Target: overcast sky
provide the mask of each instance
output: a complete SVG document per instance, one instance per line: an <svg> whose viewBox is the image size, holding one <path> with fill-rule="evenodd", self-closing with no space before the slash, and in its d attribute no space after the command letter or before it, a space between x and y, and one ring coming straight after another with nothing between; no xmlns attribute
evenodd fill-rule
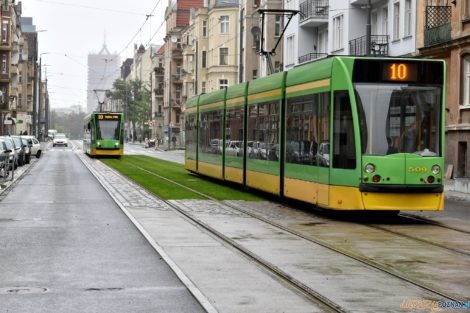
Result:
<svg viewBox="0 0 470 313"><path fill-rule="evenodd" d="M43 78L47 74L51 108L68 107L74 105L81 105L86 108L87 84L87 57L89 53L97 53L102 49L105 39L108 50L112 53L119 53L122 60L133 56L133 44L162 44L165 32L164 15L168 0L22 0L23 17L32 17L38 33L39 53L42 53L41 60L43 67Z"/></svg>

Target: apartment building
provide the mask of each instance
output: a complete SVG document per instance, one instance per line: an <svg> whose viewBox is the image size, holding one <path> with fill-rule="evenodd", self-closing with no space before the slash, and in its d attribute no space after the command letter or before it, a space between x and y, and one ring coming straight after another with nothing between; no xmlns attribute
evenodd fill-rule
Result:
<svg viewBox="0 0 470 313"><path fill-rule="evenodd" d="M151 82L152 98L152 120L151 124L152 132L152 137L160 141L164 138L164 123L165 123L163 110L164 104L164 67L165 53L164 46L159 46L158 50L152 55L152 63L151 67L153 71L153 77Z"/></svg>
<svg viewBox="0 0 470 313"><path fill-rule="evenodd" d="M20 71L21 75L22 93L20 106L25 108L26 114L24 118L24 124L21 131L33 134L35 124L36 110L35 106L36 86L37 64L37 35L36 28L31 17L21 17L21 31L24 38L24 42L21 55L23 63Z"/></svg>
<svg viewBox="0 0 470 313"><path fill-rule="evenodd" d="M417 46L420 57L437 58L446 60L447 66L446 115L446 163L453 171L453 177L460 178L470 178L470 172L470 43L470 1L440 0L420 1L417 9L418 17L417 23L418 31Z"/></svg>
<svg viewBox="0 0 470 313"><path fill-rule="evenodd" d="M285 0L285 8L300 11L294 18L286 31L284 46L286 52L284 62L287 68L330 55L345 55L400 56L416 56L416 0L396 0L392 1L364 0L340 0L336 1L320 0Z"/></svg>
<svg viewBox="0 0 470 313"><path fill-rule="evenodd" d="M164 105L163 109L165 118L164 142L169 148L171 142L176 145L180 145L184 142L183 127L183 114L182 110L183 104L182 92L183 88L183 78L182 74L183 64L183 56L182 33L189 23L191 9L201 8L204 4L204 0L169 0L165 13L166 30L167 32L164 41L164 50L165 54L164 61Z"/></svg>
<svg viewBox="0 0 470 313"><path fill-rule="evenodd" d="M21 8L21 2L15 5L13 1L3 1L0 7L0 21L1 25L0 38L0 127L0 134L14 134L17 130L17 124L20 120L23 124L24 106L18 107L18 102L20 98L20 71L19 67L20 63L20 49L24 42L22 35L20 26ZM18 112L20 112L21 119L18 121Z"/></svg>

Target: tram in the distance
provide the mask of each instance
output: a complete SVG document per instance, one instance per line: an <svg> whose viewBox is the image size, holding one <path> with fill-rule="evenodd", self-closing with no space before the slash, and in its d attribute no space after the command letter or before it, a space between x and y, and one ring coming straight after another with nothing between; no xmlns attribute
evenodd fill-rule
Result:
<svg viewBox="0 0 470 313"><path fill-rule="evenodd" d="M83 148L84 152L93 157L98 156L110 156L119 157L123 154L124 146L124 121L123 113L119 112L94 112L85 117L84 122L84 131Z"/></svg>
<svg viewBox="0 0 470 313"><path fill-rule="evenodd" d="M185 166L189 171L232 182L280 196L310 203L323 208L339 210L442 210L444 201L443 188L445 105L445 61L407 58L378 58L335 56L221 90L193 97L187 101L185 114L186 144Z"/></svg>

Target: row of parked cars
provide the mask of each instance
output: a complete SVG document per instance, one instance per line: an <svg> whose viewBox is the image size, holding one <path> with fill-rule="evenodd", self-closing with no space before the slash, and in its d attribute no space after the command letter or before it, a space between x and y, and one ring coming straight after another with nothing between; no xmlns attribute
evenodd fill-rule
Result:
<svg viewBox="0 0 470 313"><path fill-rule="evenodd" d="M10 136L0 136L0 173L4 176L8 175L9 171L25 164L29 164L32 156L39 158L42 152L39 141L34 136L24 135L14 135Z"/></svg>

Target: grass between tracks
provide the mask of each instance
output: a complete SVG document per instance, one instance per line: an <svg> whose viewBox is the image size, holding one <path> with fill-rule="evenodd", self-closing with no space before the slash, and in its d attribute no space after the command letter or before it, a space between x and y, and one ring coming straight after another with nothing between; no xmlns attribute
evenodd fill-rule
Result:
<svg viewBox="0 0 470 313"><path fill-rule="evenodd" d="M191 174L180 164L166 161L146 156L132 155L125 155L118 159L101 159L105 164L115 169L144 188L161 198L166 200L189 199L206 199L200 195L168 181L163 178L174 181L182 185L208 195L219 200L244 200L255 201L264 200L261 197L238 189L220 182Z"/></svg>

